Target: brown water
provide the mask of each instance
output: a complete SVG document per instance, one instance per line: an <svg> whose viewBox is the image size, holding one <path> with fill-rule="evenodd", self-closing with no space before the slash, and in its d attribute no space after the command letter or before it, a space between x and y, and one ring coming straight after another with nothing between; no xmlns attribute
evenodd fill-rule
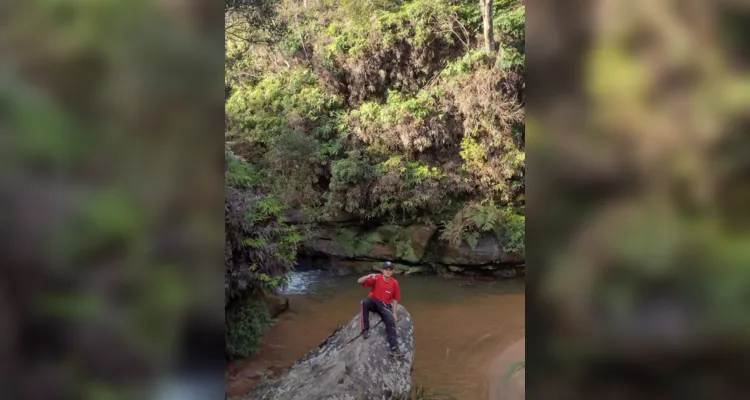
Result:
<svg viewBox="0 0 750 400"><path fill-rule="evenodd" d="M397 276L402 290L402 305L407 308L414 322L415 362L412 376L414 385L422 385L430 391L448 394L459 400L486 400L488 396L488 374L493 360L506 348L525 334L525 297L523 281L477 281L472 284L463 280L452 280L428 276ZM290 309L278 317L278 322L269 331L258 355L232 364L227 369L227 394L231 396L245 393L265 375L273 377L318 345L339 326L347 322L359 312L359 300L369 292L356 283L357 276L340 277L332 276L320 271L309 271L296 274L286 296L290 297Z"/></svg>

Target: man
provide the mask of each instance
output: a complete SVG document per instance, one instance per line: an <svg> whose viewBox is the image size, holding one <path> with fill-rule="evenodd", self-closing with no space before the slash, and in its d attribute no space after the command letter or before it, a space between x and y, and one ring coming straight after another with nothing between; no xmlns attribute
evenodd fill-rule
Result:
<svg viewBox="0 0 750 400"><path fill-rule="evenodd" d="M374 312L380 315L385 324L388 341L392 357L402 357L403 355L398 348L396 329L395 324L398 318L398 301L400 301L400 288L397 280L392 277L394 269L393 265L390 261L386 261L383 266L382 274L372 274L364 276L358 279L358 283L371 288L369 295L361 301L361 319L362 335L365 340L369 337L369 313Z"/></svg>

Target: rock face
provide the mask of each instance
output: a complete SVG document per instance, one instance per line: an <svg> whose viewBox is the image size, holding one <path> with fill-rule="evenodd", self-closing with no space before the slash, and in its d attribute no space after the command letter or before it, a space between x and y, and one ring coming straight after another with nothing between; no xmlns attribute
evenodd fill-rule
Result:
<svg viewBox="0 0 750 400"><path fill-rule="evenodd" d="M466 241L457 247L450 246L446 241L439 239L438 228L434 225L414 223L403 225L379 225L375 226L353 225L318 225L311 236L301 245L300 254L318 259L326 259L318 268L328 269L339 275L364 274L379 270L383 260L393 261L398 274L437 273L441 275L473 275L491 276L508 279L522 275L525 268L523 255L506 251L507 241L490 233L479 238L474 249Z"/></svg>
<svg viewBox="0 0 750 400"><path fill-rule="evenodd" d="M406 354L403 359L393 359L389 356L384 324L376 313L370 315L371 336L367 339L361 338L360 319L358 314L345 325L339 328L318 347L296 362L286 374L278 379L267 383L238 398L244 400L383 400L407 398L411 390L411 371L414 359L414 344L412 319L406 309L399 305L397 329L400 349Z"/></svg>
<svg viewBox="0 0 750 400"><path fill-rule="evenodd" d="M362 258L382 260L404 260L410 262L417 262L422 259L429 243L438 228L430 225L412 225L404 227L396 225L383 225L369 230L362 230L357 227L344 227L324 226L318 227L313 237L306 241L303 246L303 252L343 258Z"/></svg>
<svg viewBox="0 0 750 400"><path fill-rule="evenodd" d="M447 246L440 248L440 254L439 261L444 264L471 265L483 265L493 263L519 263L524 260L520 255L504 252L505 243L499 240L493 235L488 235L480 238L476 246L473 250L466 242L457 248Z"/></svg>
<svg viewBox="0 0 750 400"><path fill-rule="evenodd" d="M315 232L313 237L303 243L301 251L307 254L331 256L330 257L344 258L348 256L348 252L340 242L334 239L337 239L337 228L330 226L320 226Z"/></svg>

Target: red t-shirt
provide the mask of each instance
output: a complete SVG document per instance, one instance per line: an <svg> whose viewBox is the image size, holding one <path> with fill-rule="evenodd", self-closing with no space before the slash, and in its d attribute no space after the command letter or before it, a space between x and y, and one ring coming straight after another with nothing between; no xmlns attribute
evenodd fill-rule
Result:
<svg viewBox="0 0 750 400"><path fill-rule="evenodd" d="M388 304L390 304L393 299L400 302L400 290L398 282L395 278L391 277L387 283L384 279L383 275L378 275L378 277L374 279L369 277L363 284L364 287L372 287L368 297L376 299Z"/></svg>

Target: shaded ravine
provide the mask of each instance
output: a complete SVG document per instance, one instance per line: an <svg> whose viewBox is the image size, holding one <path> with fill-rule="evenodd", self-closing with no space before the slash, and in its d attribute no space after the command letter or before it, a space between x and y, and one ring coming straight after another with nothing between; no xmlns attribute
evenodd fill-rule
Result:
<svg viewBox="0 0 750 400"><path fill-rule="evenodd" d="M524 336L524 322L525 301L523 281L477 281L471 284L463 280L452 280L431 276L397 276L402 288L402 303L409 311L414 321L415 361L412 376L415 385L421 385L431 390L447 393L461 400L485 400L489 389L488 376L493 360L507 347ZM356 284L356 276L337 277L323 271L306 271L294 275L286 294L290 299L290 309L279 317L277 322L269 331L261 347L261 353L231 364L227 369L227 395L232 396L245 393L267 376L271 377L282 372L298 359L317 346L340 325L346 322L359 311L359 299L367 294L367 290Z"/></svg>

